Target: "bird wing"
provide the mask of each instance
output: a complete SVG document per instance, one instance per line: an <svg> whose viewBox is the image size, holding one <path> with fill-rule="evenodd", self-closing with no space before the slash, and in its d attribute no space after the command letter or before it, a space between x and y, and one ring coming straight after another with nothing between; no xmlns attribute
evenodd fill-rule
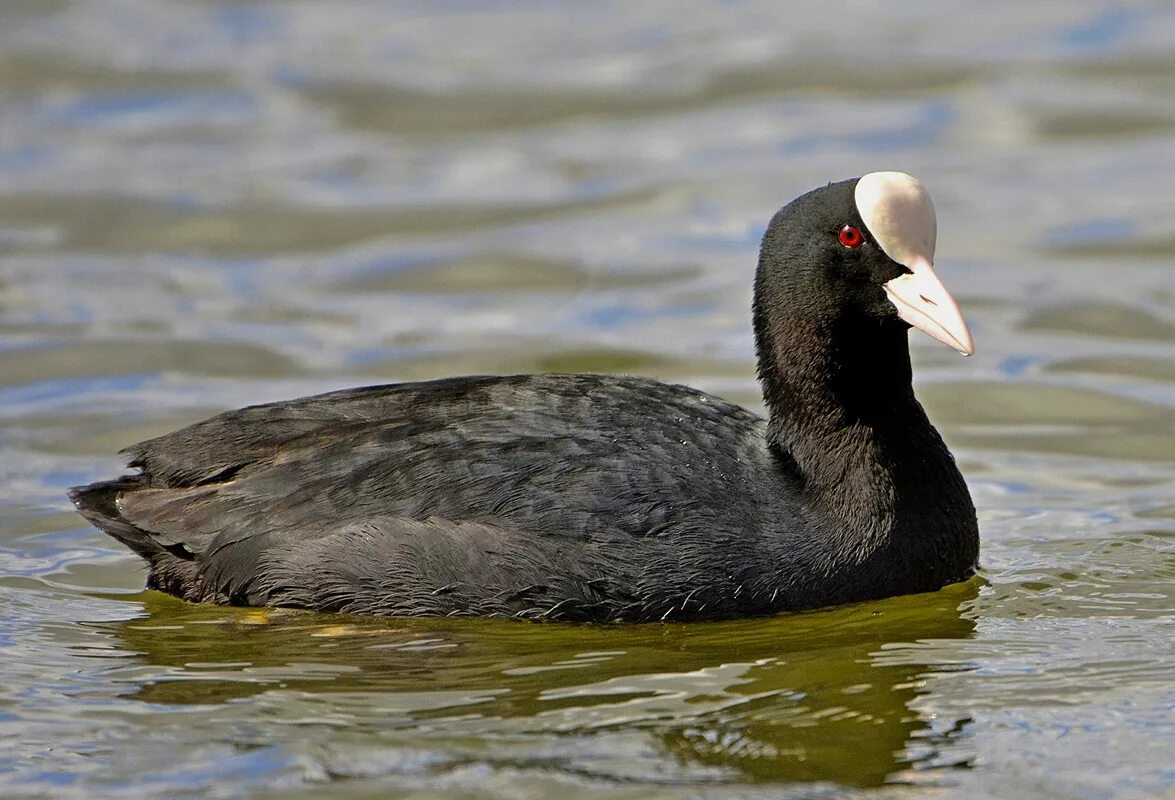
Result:
<svg viewBox="0 0 1175 800"><path fill-rule="evenodd" d="M471 378L367 388L232 411L127 449L138 475L81 489L74 495L83 514L153 562L155 584L190 599L392 613L547 614L556 603L567 616L600 602L621 608L637 600L643 571L671 567L665 560L690 559L658 538L687 526L704 530L741 487L740 456L731 425L752 429L761 422L751 414L700 392L639 379L596 376L524 376L509 378ZM709 469L721 479L685 485Z"/></svg>

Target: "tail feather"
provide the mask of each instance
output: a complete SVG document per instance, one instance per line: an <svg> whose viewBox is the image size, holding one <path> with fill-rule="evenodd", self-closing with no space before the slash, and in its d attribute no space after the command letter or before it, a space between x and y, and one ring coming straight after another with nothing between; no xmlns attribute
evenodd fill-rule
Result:
<svg viewBox="0 0 1175 800"><path fill-rule="evenodd" d="M150 561L164 552L160 545L153 540L148 532L141 530L123 519L117 505L118 495L122 492L141 488L147 484L143 476L130 475L111 480L70 488L68 493L78 512L94 525L129 548L142 557Z"/></svg>
<svg viewBox="0 0 1175 800"><path fill-rule="evenodd" d="M156 540L151 533L136 526L124 519L117 505L117 499L121 493L143 488L149 485L145 475L126 475L119 478L71 488L68 493L78 512L95 526L127 547L148 562L151 568L147 588L155 588L187 598L194 590L194 580L197 571L194 563Z"/></svg>

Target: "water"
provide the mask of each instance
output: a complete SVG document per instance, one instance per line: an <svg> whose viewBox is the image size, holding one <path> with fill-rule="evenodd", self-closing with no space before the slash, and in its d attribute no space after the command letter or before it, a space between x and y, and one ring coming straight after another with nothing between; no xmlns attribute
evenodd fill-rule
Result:
<svg viewBox="0 0 1175 800"><path fill-rule="evenodd" d="M5 797L394 797L401 798L1156 797L1174 794L1172 580L1175 576L1175 64L1175 15L1166 3L863 3L783 9L776 3L466 3L162 2L158 0L9 0L0 6L0 790ZM763 224L781 203L819 183L885 168L905 169L928 183L940 211L939 269L968 314L980 351L966 361L923 337L913 339L919 391L968 475L983 527L982 578L938 593L775 619L704 625L608 627L381 620L190 606L146 592L137 560L71 514L63 488L117 472L116 449L224 408L363 383L465 373L546 370L625 371L686 382L756 407L749 324L750 277Z"/></svg>

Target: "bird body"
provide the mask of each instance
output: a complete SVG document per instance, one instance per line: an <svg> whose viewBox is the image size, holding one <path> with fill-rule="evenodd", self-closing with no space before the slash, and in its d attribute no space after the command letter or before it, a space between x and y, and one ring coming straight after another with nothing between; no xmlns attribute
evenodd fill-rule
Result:
<svg viewBox="0 0 1175 800"><path fill-rule="evenodd" d="M862 193L857 180L815 190L780 210L765 238L755 287L755 329L767 419L695 389L634 377L594 375L477 376L355 389L231 411L127 449L134 474L72 490L83 516L143 557L151 567L148 585L193 601L391 615L474 615L588 621L698 620L750 616L936 589L970 575L979 552L974 507L953 459L912 393L906 322L887 288L898 278L928 279L891 259L870 232L852 198ZM961 316L936 337L969 348ZM861 240L839 232L851 225Z"/></svg>

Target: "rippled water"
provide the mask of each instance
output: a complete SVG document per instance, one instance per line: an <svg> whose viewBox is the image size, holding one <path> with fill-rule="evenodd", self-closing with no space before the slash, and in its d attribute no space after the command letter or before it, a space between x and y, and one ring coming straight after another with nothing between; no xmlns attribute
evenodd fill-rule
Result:
<svg viewBox="0 0 1175 800"><path fill-rule="evenodd" d="M1166 2L870 3L785 8L777 3L381 3L9 0L0 7L0 793L7 797L777 798L791 796L1154 797L1174 794L1175 362L1175 16ZM930 185L940 212L939 268L970 317L980 352L966 361L924 339L913 340L920 394L962 463L981 514L984 577L937 593L781 618L721 624L616 627L384 620L192 606L142 590L143 573L135 559L70 513L64 487L115 473L117 448L227 407L368 382L466 373L553 370L625 371L685 381L755 407L748 287L762 227L780 203L817 184L882 168L909 170Z"/></svg>

